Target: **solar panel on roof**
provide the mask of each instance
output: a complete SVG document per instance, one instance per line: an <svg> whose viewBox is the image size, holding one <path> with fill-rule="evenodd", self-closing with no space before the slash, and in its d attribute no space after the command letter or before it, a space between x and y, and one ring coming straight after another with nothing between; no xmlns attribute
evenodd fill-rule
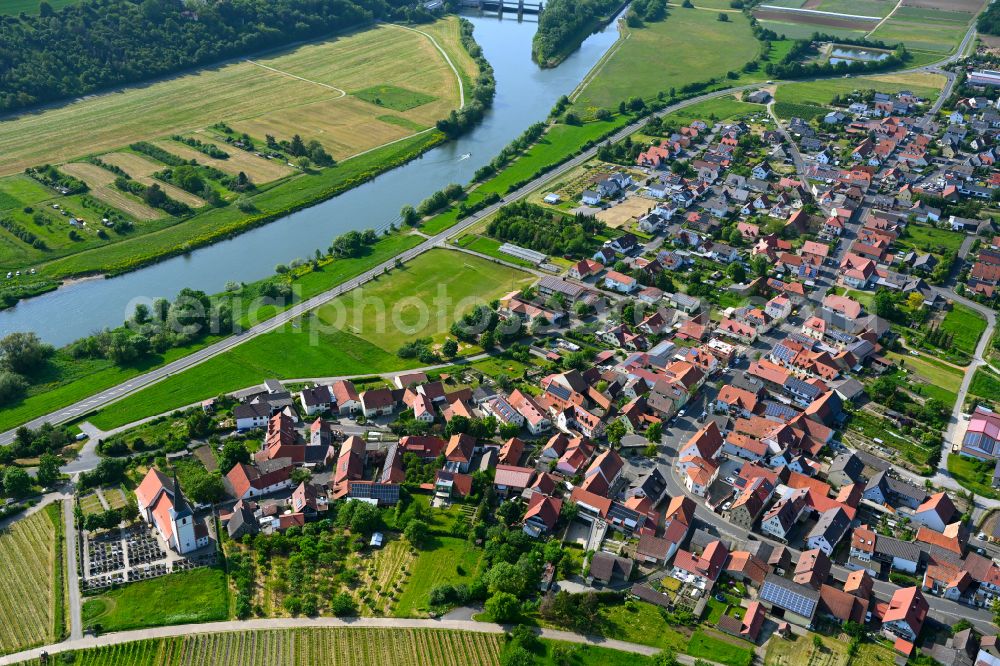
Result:
<svg viewBox="0 0 1000 666"><path fill-rule="evenodd" d="M780 607L804 617L812 617L817 603L816 600L798 593L791 589L766 581L761 591L761 598Z"/></svg>
<svg viewBox="0 0 1000 666"><path fill-rule="evenodd" d="M548 385L548 392L554 395L561 400L568 400L571 394L570 390L559 384L553 382Z"/></svg>

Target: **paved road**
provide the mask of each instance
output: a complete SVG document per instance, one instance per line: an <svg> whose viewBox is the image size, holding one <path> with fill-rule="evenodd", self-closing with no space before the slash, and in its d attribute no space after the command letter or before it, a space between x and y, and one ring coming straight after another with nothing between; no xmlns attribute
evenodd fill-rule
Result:
<svg viewBox="0 0 1000 666"><path fill-rule="evenodd" d="M74 505L72 500L67 500L62 503L65 538L65 544L67 555L65 575L67 576L69 593L68 600L70 611L71 627L70 640L77 640L83 638L82 621L82 607L78 571L78 543L74 513Z"/></svg>
<svg viewBox="0 0 1000 666"><path fill-rule="evenodd" d="M0 657L0 666L4 666L38 658L43 650L51 655L65 651L108 646L133 641L184 636L188 634L311 628L370 628L455 630L493 634L503 633L509 628L502 625L471 621L453 620L379 618L364 618L344 619L323 617L319 618L277 618L181 625L146 629L85 637ZM644 645L550 629L535 630L543 638L578 644L588 644L646 656L657 654L659 649ZM695 659L686 655L677 655L678 661L689 666L695 664Z"/></svg>

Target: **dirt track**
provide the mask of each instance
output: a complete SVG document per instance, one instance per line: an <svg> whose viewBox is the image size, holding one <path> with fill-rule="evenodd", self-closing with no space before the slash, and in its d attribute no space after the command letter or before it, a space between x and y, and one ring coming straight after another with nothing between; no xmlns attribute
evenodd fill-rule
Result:
<svg viewBox="0 0 1000 666"><path fill-rule="evenodd" d="M878 21L847 18L811 13L803 13L793 10L759 9L754 12L754 16L759 20L770 20L791 23L797 23L867 31Z"/></svg>

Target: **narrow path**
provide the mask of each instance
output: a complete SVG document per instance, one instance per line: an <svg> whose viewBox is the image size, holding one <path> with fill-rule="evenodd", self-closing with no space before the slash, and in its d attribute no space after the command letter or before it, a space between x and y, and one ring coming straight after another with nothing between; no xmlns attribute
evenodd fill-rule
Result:
<svg viewBox="0 0 1000 666"><path fill-rule="evenodd" d="M885 22L889 20L898 9L902 6L903 0L899 0L892 10L883 18L878 23L872 30L865 34L865 38L868 38L882 26Z"/></svg>
<svg viewBox="0 0 1000 666"><path fill-rule="evenodd" d="M109 646L135 641L176 637L195 634L313 628L365 628L454 630L491 634L502 634L511 627L497 624L458 620L380 618L358 618L346 619L322 617L318 618L280 618L179 625L144 629L93 636L87 636L0 657L0 666L4 666L38 658L43 651L51 655L66 651ZM618 640L551 629L535 629L535 633L544 639L597 646L650 657L660 652L658 648ZM694 665L694 657L678 654L676 659L688 666ZM706 663L717 666L715 661Z"/></svg>
<svg viewBox="0 0 1000 666"><path fill-rule="evenodd" d="M387 24L401 29L406 30L420 34L426 37L441 54L455 75L459 88L459 100L460 102L459 109L463 109L465 105L464 90L464 85L463 80L458 70L444 49L440 45L433 36L424 31L409 27L397 24Z"/></svg>
<svg viewBox="0 0 1000 666"><path fill-rule="evenodd" d="M63 501L62 510L64 523L65 549L67 554L65 575L67 579L69 592L67 602L69 606L71 625L70 640L78 640L83 637L82 624L82 612L78 570L78 542L75 521L73 500Z"/></svg>
<svg viewBox="0 0 1000 666"><path fill-rule="evenodd" d="M347 92L335 86L302 77L261 63L253 60L247 59L245 62L283 76L299 80L311 84L323 87L334 91L340 93L337 97L331 99L339 99L346 96Z"/></svg>

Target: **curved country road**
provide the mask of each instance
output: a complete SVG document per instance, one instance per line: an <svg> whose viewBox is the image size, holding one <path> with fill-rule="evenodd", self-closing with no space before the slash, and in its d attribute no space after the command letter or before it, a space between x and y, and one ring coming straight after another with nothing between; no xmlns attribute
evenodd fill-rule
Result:
<svg viewBox="0 0 1000 666"><path fill-rule="evenodd" d="M503 633L507 628L503 625L465 620L404 619L394 618L360 618L346 619L321 617L317 618L286 618L260 619L168 626L91 636L33 649L0 657L0 666L6 666L24 661L38 658L43 651L52 654L73 650L101 647L141 640L185 636L190 634L311 628L352 628L421 629L455 630L495 634ZM537 629L536 633L546 639L597 646L647 656L656 654L661 650L650 646L550 629ZM681 663L691 666L696 661L693 657L678 654L677 658Z"/></svg>

